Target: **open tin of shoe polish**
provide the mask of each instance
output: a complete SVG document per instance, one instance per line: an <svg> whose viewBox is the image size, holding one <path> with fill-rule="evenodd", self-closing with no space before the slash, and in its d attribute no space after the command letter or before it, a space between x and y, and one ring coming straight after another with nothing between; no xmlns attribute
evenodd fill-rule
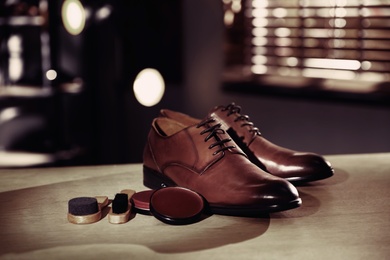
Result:
<svg viewBox="0 0 390 260"><path fill-rule="evenodd" d="M168 224L177 225L182 225L191 224L199 221L202 215L204 209L205 203L203 197L197 193L191 190L181 187L165 187L167 188L162 188L153 192L150 199L150 211L152 215L161 221Z"/></svg>
<svg viewBox="0 0 390 260"><path fill-rule="evenodd" d="M132 204L136 212L139 213L146 215L151 215L150 212L150 200L152 193L153 195L154 190L146 190L138 192L137 192L132 196L131 201Z"/></svg>

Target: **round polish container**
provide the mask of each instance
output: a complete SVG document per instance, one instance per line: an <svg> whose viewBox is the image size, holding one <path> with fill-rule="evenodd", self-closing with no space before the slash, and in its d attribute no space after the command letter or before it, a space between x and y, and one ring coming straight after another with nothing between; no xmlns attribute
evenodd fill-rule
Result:
<svg viewBox="0 0 390 260"><path fill-rule="evenodd" d="M154 190L147 190L143 191L137 192L131 197L131 203L136 211L137 212L143 214L150 215L150 200L152 193L153 195Z"/></svg>
<svg viewBox="0 0 390 260"><path fill-rule="evenodd" d="M204 207L204 200L202 196L195 192L191 190L181 187L167 187L155 191L152 195L150 199L150 211L156 218L165 223L175 225L180 225L191 224L199 221L202 215Z"/></svg>

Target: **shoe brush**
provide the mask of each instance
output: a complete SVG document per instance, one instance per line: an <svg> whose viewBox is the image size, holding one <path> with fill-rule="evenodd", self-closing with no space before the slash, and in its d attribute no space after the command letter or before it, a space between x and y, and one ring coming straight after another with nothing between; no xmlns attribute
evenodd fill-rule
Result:
<svg viewBox="0 0 390 260"><path fill-rule="evenodd" d="M135 194L134 190L127 189L129 190L123 190L119 193L116 194L111 206L110 212L108 214L108 219L110 223L115 224L120 224L125 223L129 220L131 212L131 206L132 206L130 202L131 197Z"/></svg>
<svg viewBox="0 0 390 260"><path fill-rule="evenodd" d="M68 213L67 217L69 222L75 224L88 224L96 222L100 220L102 216L101 210L108 205L108 197L104 196L99 196L95 197L80 197L74 198L68 201Z"/></svg>

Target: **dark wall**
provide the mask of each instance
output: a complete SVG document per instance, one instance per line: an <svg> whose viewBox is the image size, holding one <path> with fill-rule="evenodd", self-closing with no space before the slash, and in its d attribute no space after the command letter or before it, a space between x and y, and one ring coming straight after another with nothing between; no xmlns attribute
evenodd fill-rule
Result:
<svg viewBox="0 0 390 260"><path fill-rule="evenodd" d="M82 35L70 36L63 30L57 16L51 13L52 21L57 22L57 27L51 28L52 64L60 75L53 85L55 90L53 96L45 97L48 108L40 108L48 118L39 127L39 137L50 146L36 148L38 142L34 142L34 151L40 152L80 148L83 160L71 160L67 163L100 164L129 163L142 162L142 152L152 120L162 108L171 108L202 119L213 106L235 102L243 108L242 113L247 114L266 138L282 146L303 151L311 151L323 154L390 152L390 107L321 99L317 99L224 91L222 74L224 61L223 47L224 29L222 22L222 5L220 0L149 1L134 1L112 0L113 15L107 20L89 23ZM135 98L132 87L136 74L146 67L157 68L166 80L166 92L160 103L152 107L143 107ZM78 77L82 79L82 92L62 92L63 84ZM97 8L105 1L86 1ZM0 107L7 106L8 98L2 98ZM54 8L54 14L61 9L58 3ZM2 134L0 141L10 139ZM32 147L17 147L28 150Z"/></svg>
<svg viewBox="0 0 390 260"><path fill-rule="evenodd" d="M224 29L222 22L222 10L220 1L200 0L195 1L187 0L181 2L180 6L175 5L174 1L170 2L175 9L175 17L168 8L154 8L151 13L147 12L153 1L149 1L121 10L118 22L118 32L103 27L95 31L95 38L103 37L106 32L109 36L103 42L89 41L88 46L94 46L96 55L91 54L87 61L94 66L89 73L90 88L93 89L92 117L94 121L92 130L91 151L94 156L94 163L104 164L111 163L142 162L142 151L151 122L161 108L168 108L184 112L199 118L204 117L210 109L216 105L229 103L233 101L242 106L243 110L260 129L264 136L279 145L302 151L311 151L323 154L364 153L390 151L390 109L385 107L346 103L339 101L309 99L283 96L225 92L222 88L223 50ZM160 103L152 107L144 107L137 102L132 91L132 83L136 72L147 66L159 68L167 82L166 92ZM99 56L98 50L108 50ZM100 61L109 61L109 67Z"/></svg>

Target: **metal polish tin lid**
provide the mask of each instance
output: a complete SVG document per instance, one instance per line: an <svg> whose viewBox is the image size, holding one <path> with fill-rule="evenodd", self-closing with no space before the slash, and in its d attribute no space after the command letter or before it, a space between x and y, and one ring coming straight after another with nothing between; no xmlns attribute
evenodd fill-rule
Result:
<svg viewBox="0 0 390 260"><path fill-rule="evenodd" d="M202 216L205 204L203 197L197 193L191 190L181 187L167 187L154 191L150 198L150 211L152 215L161 221L168 224L177 225L182 225L191 224L199 221Z"/></svg>

